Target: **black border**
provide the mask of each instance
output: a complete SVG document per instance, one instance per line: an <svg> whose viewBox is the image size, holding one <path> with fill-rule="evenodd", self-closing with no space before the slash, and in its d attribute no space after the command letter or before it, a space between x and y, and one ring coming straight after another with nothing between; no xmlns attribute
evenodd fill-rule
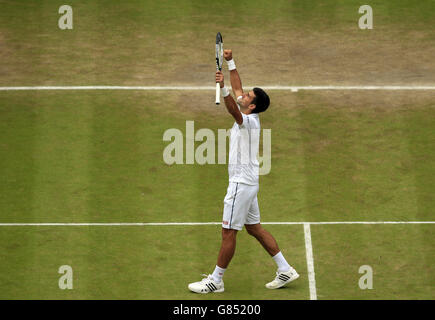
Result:
<svg viewBox="0 0 435 320"><path fill-rule="evenodd" d="M131 318L134 314L134 318L163 319L286 319L303 317L308 318L330 316L334 318L341 317L348 319L363 317L369 318L382 316L389 317L402 317L407 315L422 316L426 310L430 315L435 306L434 300L319 300L315 301L297 300L172 300L9 300L0 300L0 307L4 316L9 311L14 317L29 313L33 316L40 314L45 317L51 315L61 318L68 317L88 317L88 315L118 317L122 319ZM230 306L238 305L240 310L241 305L261 306L261 314L221 314L217 312L219 305ZM181 306L186 307L207 307L207 312L204 316L198 315L174 314L174 309Z"/></svg>

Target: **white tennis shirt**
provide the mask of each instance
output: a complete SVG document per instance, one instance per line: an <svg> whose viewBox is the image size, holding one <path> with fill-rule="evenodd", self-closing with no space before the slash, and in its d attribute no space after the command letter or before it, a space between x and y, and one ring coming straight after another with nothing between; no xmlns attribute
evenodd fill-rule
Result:
<svg viewBox="0 0 435 320"><path fill-rule="evenodd" d="M243 119L243 123L239 126L236 121L231 130L230 138L228 171L229 173L229 182L236 182L251 185L257 185L259 182L259 163L257 157L259 151L260 131L260 124L259 115L256 113L246 115L242 113Z"/></svg>

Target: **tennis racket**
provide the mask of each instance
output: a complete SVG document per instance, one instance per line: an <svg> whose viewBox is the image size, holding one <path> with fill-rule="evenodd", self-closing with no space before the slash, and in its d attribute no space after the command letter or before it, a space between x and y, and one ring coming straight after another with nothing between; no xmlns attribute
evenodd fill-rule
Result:
<svg viewBox="0 0 435 320"><path fill-rule="evenodd" d="M216 45L215 49L216 59L216 70L222 71L223 55L223 41L222 36L220 32L218 32L216 36ZM216 105L220 104L220 84L216 82Z"/></svg>

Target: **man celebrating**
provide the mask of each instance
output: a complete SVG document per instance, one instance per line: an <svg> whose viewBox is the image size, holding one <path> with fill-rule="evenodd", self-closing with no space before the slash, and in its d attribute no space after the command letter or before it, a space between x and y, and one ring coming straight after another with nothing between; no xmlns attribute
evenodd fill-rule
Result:
<svg viewBox="0 0 435 320"><path fill-rule="evenodd" d="M266 111L270 103L268 95L261 88L255 88L247 93L243 92L241 81L233 59L231 50L224 50L224 56L230 71L230 77L232 89L237 99L237 104L225 86L223 72L216 71L216 82L220 84L221 92L227 109L236 121L231 129L229 155L229 184L224 201L224 207L222 227L222 242L214 272L201 281L189 284L188 288L192 291L198 293L224 292L223 276L235 252L237 232L245 226L248 233L256 238L264 248L273 258L277 265L278 269L274 280L266 284L267 289L277 289L298 278L299 274L287 262L280 250L274 237L261 226L257 195L259 188L259 164L257 159L260 137L260 124L259 113Z"/></svg>

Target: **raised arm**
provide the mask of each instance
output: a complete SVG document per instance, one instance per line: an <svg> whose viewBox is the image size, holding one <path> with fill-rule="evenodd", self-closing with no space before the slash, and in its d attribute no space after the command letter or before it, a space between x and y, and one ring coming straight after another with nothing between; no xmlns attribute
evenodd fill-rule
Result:
<svg viewBox="0 0 435 320"><path fill-rule="evenodd" d="M236 98L242 95L243 94L243 90L241 80L237 70L234 63L232 56L232 50L228 49L224 51L224 57L228 64L230 72L230 78L232 89L236 97ZM230 69L230 65L232 66Z"/></svg>
<svg viewBox="0 0 435 320"><path fill-rule="evenodd" d="M243 122L243 117L235 101L231 95L230 96L229 92L225 87L226 93L223 94L226 107L228 111L233 117L240 126ZM216 71L216 82L220 84L221 92L224 87L224 77L222 72L220 71Z"/></svg>

